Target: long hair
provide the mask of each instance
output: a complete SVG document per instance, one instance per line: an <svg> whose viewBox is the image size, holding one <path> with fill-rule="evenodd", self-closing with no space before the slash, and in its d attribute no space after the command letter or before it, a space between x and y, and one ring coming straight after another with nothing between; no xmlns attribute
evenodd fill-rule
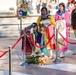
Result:
<svg viewBox="0 0 76 75"><path fill-rule="evenodd" d="M62 5L63 7L63 11L61 13L60 9L56 12L60 15L64 14L67 10L65 10L65 4L64 3L60 3L59 6Z"/></svg>
<svg viewBox="0 0 76 75"><path fill-rule="evenodd" d="M47 8L46 7L42 7L41 9L41 13L42 12L44 8L47 12Z"/></svg>
<svg viewBox="0 0 76 75"><path fill-rule="evenodd" d="M63 6L63 10L65 10L65 4L64 3L60 3L59 6L62 5Z"/></svg>

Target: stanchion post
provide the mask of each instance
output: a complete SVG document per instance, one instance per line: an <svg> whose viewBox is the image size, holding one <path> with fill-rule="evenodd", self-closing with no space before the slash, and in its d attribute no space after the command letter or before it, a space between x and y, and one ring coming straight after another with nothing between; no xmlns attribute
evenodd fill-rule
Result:
<svg viewBox="0 0 76 75"><path fill-rule="evenodd" d="M56 27L56 57L54 61L54 63L58 63L62 61L58 58L58 29Z"/></svg>
<svg viewBox="0 0 76 75"><path fill-rule="evenodd" d="M20 17L20 32L22 29L22 17Z"/></svg>
<svg viewBox="0 0 76 75"><path fill-rule="evenodd" d="M24 58L23 56L25 62L26 56L25 57L26 52L26 34L24 30L23 29L24 37Z"/></svg>
<svg viewBox="0 0 76 75"><path fill-rule="evenodd" d="M9 75L12 75L11 63L11 47L9 47Z"/></svg>
<svg viewBox="0 0 76 75"><path fill-rule="evenodd" d="M56 60L58 57L58 29L56 29Z"/></svg>
<svg viewBox="0 0 76 75"><path fill-rule="evenodd" d="M25 30L23 30L24 36L24 49L23 58L23 62L19 65L22 66L28 66L28 64L25 60L26 58L26 54L25 56L26 52L26 34Z"/></svg>
<svg viewBox="0 0 76 75"><path fill-rule="evenodd" d="M25 30L23 30L24 36L24 49L23 58L23 62L20 63L20 66L26 66L29 65L25 62L26 56L25 57L26 48L26 35ZM22 17L20 17L20 32L22 29Z"/></svg>

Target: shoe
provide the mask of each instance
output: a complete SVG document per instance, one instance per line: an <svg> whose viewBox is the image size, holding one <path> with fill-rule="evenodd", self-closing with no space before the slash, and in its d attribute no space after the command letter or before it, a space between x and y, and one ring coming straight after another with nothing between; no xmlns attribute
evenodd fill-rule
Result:
<svg viewBox="0 0 76 75"><path fill-rule="evenodd" d="M76 51L75 53L72 54L75 55L76 55Z"/></svg>
<svg viewBox="0 0 76 75"><path fill-rule="evenodd" d="M59 57L62 58L66 57L65 56L65 52L61 52Z"/></svg>
<svg viewBox="0 0 76 75"><path fill-rule="evenodd" d="M60 58L65 58L65 56L60 56Z"/></svg>

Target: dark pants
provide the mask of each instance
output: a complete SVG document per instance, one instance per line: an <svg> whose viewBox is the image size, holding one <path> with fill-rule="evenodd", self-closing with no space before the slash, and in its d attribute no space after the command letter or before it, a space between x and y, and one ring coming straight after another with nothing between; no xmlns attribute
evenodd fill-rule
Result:
<svg viewBox="0 0 76 75"><path fill-rule="evenodd" d="M23 12L23 16L27 16L27 12Z"/></svg>
<svg viewBox="0 0 76 75"><path fill-rule="evenodd" d="M47 6L47 3L42 3L42 6L45 7Z"/></svg>
<svg viewBox="0 0 76 75"><path fill-rule="evenodd" d="M37 7L37 13L40 13L40 4L39 4L35 7Z"/></svg>

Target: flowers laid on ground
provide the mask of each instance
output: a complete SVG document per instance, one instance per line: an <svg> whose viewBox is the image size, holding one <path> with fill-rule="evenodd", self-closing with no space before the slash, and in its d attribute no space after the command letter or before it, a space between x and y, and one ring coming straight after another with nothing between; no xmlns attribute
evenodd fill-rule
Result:
<svg viewBox="0 0 76 75"><path fill-rule="evenodd" d="M29 64L38 64L38 62L40 55L41 52L36 50L32 50L32 54L28 56L26 60L25 61Z"/></svg>
<svg viewBox="0 0 76 75"><path fill-rule="evenodd" d="M26 58L28 59L24 60L29 64L37 64L42 65L46 63L46 59L47 60L45 55L44 54L44 53L39 52L41 51L33 50L31 55Z"/></svg>

